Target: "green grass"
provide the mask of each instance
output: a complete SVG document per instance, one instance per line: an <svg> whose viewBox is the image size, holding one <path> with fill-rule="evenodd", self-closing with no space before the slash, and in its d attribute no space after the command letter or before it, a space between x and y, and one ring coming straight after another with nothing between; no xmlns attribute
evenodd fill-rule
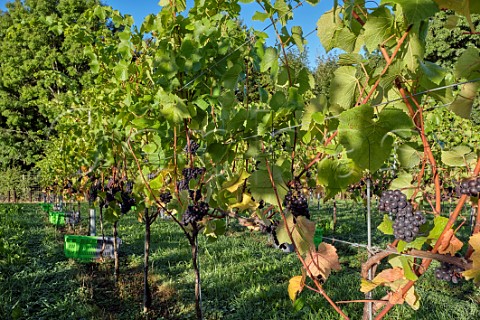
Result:
<svg viewBox="0 0 480 320"><path fill-rule="evenodd" d="M48 220L38 205L4 206L0 207L0 314L2 319L143 319L147 317L142 312L143 226L131 215L124 216L119 225L119 235L122 239L121 254L121 280L117 287L113 284L113 262L85 264L66 259L63 253L63 234L87 234L87 219L75 231L66 227L56 228L48 224ZM319 294L306 291L301 294L305 306L296 312L287 295L288 280L293 276L301 274L299 261L294 254L285 254L271 247L266 236L243 229L230 221L227 235L210 244L204 236L199 237L203 306L205 319L339 319L338 315ZM160 220L152 225L151 270L150 280L154 297L151 319L194 319L194 278L189 245L178 227L170 221ZM421 298L421 307L417 312L406 306L397 306L385 319L477 319L480 315L480 290L469 281L457 286L435 281L432 267L415 287ZM334 301L361 299L365 296L359 292L360 265L367 258L366 249L335 243L341 258L342 270L332 275L323 287ZM366 244L366 226L363 207L341 201L338 206L338 220L335 232L327 227L324 236ZM383 215L373 212L373 243L380 247L393 239L378 232L375 227L380 223ZM331 226L331 203L314 212L313 219L320 225ZM342 304L342 309L353 319L361 318L363 303ZM111 225L105 224L105 235L111 235ZM385 292L380 290L374 296L381 297ZM84 209L82 218L88 215ZM98 235L101 228L97 225Z"/></svg>

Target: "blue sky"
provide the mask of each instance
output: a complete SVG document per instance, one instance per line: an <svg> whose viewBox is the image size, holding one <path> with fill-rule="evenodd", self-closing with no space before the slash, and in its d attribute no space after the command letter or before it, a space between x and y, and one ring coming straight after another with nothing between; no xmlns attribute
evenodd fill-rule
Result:
<svg viewBox="0 0 480 320"><path fill-rule="evenodd" d="M293 11L293 21L289 22L288 29L293 26L298 25L302 27L304 35L314 31L317 21L324 12L330 9L333 5L333 1L321 1L315 6L305 3ZM161 8L158 4L159 0L105 0L103 2L124 14L131 14L135 20L135 24L139 25L143 22L144 17L151 13L156 14ZM252 27L261 31L269 25L269 20L262 22L251 20L255 11L261 11L260 7L257 3L253 2L242 6L242 11L241 16L244 22L248 27ZM325 51L321 45L316 32L314 32L307 37L308 44L309 60L313 67L316 56L325 55ZM271 40L267 43L271 45L275 43L275 35L272 27L266 30ZM4 9L5 3L11 2L7 0L0 0L0 8ZM192 0L187 0L187 3L192 3Z"/></svg>

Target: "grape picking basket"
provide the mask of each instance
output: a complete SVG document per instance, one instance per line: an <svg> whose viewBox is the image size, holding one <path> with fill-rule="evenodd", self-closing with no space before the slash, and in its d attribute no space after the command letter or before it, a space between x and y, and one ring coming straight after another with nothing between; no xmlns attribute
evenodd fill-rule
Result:
<svg viewBox="0 0 480 320"><path fill-rule="evenodd" d="M56 226L65 225L65 214L64 212L54 211L50 211L49 214L49 222Z"/></svg>
<svg viewBox="0 0 480 320"><path fill-rule="evenodd" d="M114 258L114 252L113 237L105 237L105 238L94 236L69 235L65 235L64 250L65 256L82 262L92 262L104 258ZM117 238L117 249L121 243L121 239ZM104 248L102 253L103 246Z"/></svg>

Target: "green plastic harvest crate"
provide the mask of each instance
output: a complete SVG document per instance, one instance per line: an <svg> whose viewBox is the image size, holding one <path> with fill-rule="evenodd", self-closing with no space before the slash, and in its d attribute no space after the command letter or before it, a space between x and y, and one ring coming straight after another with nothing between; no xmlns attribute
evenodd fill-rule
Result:
<svg viewBox="0 0 480 320"><path fill-rule="evenodd" d="M96 259L97 254L98 238L95 236L87 236L69 235L65 235L64 252L66 257L75 259L86 262Z"/></svg>
<svg viewBox="0 0 480 320"><path fill-rule="evenodd" d="M54 212L49 212L49 222L57 226L61 225L65 225L65 213L63 212L58 212L52 211Z"/></svg>
<svg viewBox="0 0 480 320"><path fill-rule="evenodd" d="M65 235L64 252L66 257L78 260L81 262L90 262L104 258L114 258L113 237L86 236L76 235ZM121 239L117 238L117 249L122 242ZM105 241L105 247L103 245ZM102 253L102 248L104 249Z"/></svg>

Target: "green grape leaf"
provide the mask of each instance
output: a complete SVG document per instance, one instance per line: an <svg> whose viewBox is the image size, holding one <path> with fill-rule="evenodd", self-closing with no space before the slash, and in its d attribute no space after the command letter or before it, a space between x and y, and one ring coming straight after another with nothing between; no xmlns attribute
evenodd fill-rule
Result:
<svg viewBox="0 0 480 320"><path fill-rule="evenodd" d="M394 20L393 16L391 12L388 8L381 6L376 9L369 15L364 27L365 32L364 35L365 46L370 53L379 48L379 46L383 43L393 35L394 35L394 27L393 29Z"/></svg>
<svg viewBox="0 0 480 320"><path fill-rule="evenodd" d="M277 204L277 199L274 192L270 179L269 174L267 170L258 170L251 174L251 176L247 179L250 184L250 188L252 195L256 201L264 200L265 202L273 204ZM271 170L277 191L281 202L287 193L287 187L283 179L281 169L277 166L272 166Z"/></svg>
<svg viewBox="0 0 480 320"><path fill-rule="evenodd" d="M460 92L452 103L450 104L449 109L456 114L461 117L466 119L470 118L473 106L474 101L478 94L480 87L480 82L475 82L473 83L469 83L463 84Z"/></svg>
<svg viewBox="0 0 480 320"><path fill-rule="evenodd" d="M304 46L303 31L301 27L299 26L293 26L291 29L291 36L300 53L302 53L304 50Z"/></svg>
<svg viewBox="0 0 480 320"><path fill-rule="evenodd" d="M449 219L445 217L438 216L434 218L434 226L433 228L429 233L427 237L429 239L437 240L438 239L445 228L447 224Z"/></svg>
<svg viewBox="0 0 480 320"><path fill-rule="evenodd" d="M400 5L402 9L405 17L408 23L411 24L417 23L422 20L426 19L434 15L439 9L436 3L432 0L382 0L380 4L395 4Z"/></svg>
<svg viewBox="0 0 480 320"><path fill-rule="evenodd" d="M371 106L363 105L343 112L339 117L340 123L338 127L340 143L344 146L347 151L347 156L354 161L356 165L363 169L367 169L374 172L380 168L390 155L393 143L392 133L401 134L408 132L413 127L413 123L409 116L401 110L397 109L384 109L378 116L378 120L374 120L374 110Z"/></svg>
<svg viewBox="0 0 480 320"><path fill-rule="evenodd" d="M232 193L236 191L239 187L243 185L245 181L250 175L249 173L243 170L242 171L223 183L222 188L227 190Z"/></svg>
<svg viewBox="0 0 480 320"><path fill-rule="evenodd" d="M428 80L436 84L436 85L440 85L441 82L444 81L446 74L446 70L440 66L434 63L427 61L420 61L419 65L422 72L423 72L422 77L426 77Z"/></svg>
<svg viewBox="0 0 480 320"><path fill-rule="evenodd" d="M423 157L423 148L416 143L409 142L404 144L397 148L398 158L400 165L404 168L412 168L419 165L420 161Z"/></svg>
<svg viewBox="0 0 480 320"><path fill-rule="evenodd" d="M207 152L211 155L212 159L215 159L216 163L219 163L223 161L229 150L229 146L219 143L210 143L207 148Z"/></svg>
<svg viewBox="0 0 480 320"><path fill-rule="evenodd" d="M261 61L260 66L260 72L265 72L269 69L272 69L272 72L276 70L278 70L278 55L276 49L272 48L273 47L268 47L265 51L265 53Z"/></svg>
<svg viewBox="0 0 480 320"><path fill-rule="evenodd" d="M333 79L332 79L330 87L330 102L332 105L337 104L344 109L348 109L353 107L354 101L356 97L356 92L358 84L356 77L356 73L357 69L352 66L343 66L335 70Z"/></svg>
<svg viewBox="0 0 480 320"><path fill-rule="evenodd" d="M466 166L470 161L475 160L476 156L469 147L462 145L454 147L451 151L446 151L442 150L441 155L442 164L443 163L449 166L455 167L459 167Z"/></svg>
<svg viewBox="0 0 480 320"><path fill-rule="evenodd" d="M216 219L214 220L208 220L205 224L205 228L203 232L203 234L208 238L206 239L210 242L214 241L218 239L218 236L224 235L226 230L226 224L224 220L222 219Z"/></svg>
<svg viewBox="0 0 480 320"><path fill-rule="evenodd" d="M263 22L270 17L270 14L263 12L256 11L252 17L252 20L257 21L259 21Z"/></svg>
<svg viewBox="0 0 480 320"><path fill-rule="evenodd" d="M412 184L413 177L412 174L405 172L401 172L396 179L393 180L390 185L390 189L392 190L399 189L409 198L413 195L414 191L414 187Z"/></svg>
<svg viewBox="0 0 480 320"><path fill-rule="evenodd" d="M326 158L319 162L317 166L318 170L317 181L318 184L324 186L326 192L325 197L330 198L346 189L350 185L359 181L362 176L361 170L357 167L355 165L351 159L334 159Z"/></svg>
<svg viewBox="0 0 480 320"><path fill-rule="evenodd" d="M127 81L129 77L129 63L123 60L121 60L114 68L115 77L119 80L122 81Z"/></svg>
<svg viewBox="0 0 480 320"><path fill-rule="evenodd" d="M340 54L338 57L338 64L342 66L347 66L360 64L363 60L362 56L360 54L356 53L343 53L345 54Z"/></svg>
<svg viewBox="0 0 480 320"><path fill-rule="evenodd" d="M356 36L348 27L344 26L345 27L340 28L335 31L335 38L337 47L347 52L351 52L354 50L357 38L357 34Z"/></svg>
<svg viewBox="0 0 480 320"><path fill-rule="evenodd" d="M480 50L476 48L469 47L460 56L455 64L454 70L455 78L459 79L463 78L470 79L473 73L475 73L480 70Z"/></svg>
<svg viewBox="0 0 480 320"><path fill-rule="evenodd" d="M236 86L239 78L239 76L242 71L242 67L240 65L236 64L234 66L230 68L225 71L222 78L223 84L225 88L233 90Z"/></svg>
<svg viewBox="0 0 480 320"><path fill-rule="evenodd" d="M412 269L412 267L414 263L414 258L412 257L400 256L394 256L388 260L389 264L393 267L398 267L403 269L405 278L409 280L415 281L418 280L418 277Z"/></svg>
<svg viewBox="0 0 480 320"><path fill-rule="evenodd" d="M393 222L389 217L387 214L384 214L383 222L376 228L386 235L392 235L394 234L393 227Z"/></svg>
<svg viewBox="0 0 480 320"><path fill-rule="evenodd" d="M424 55L424 46L416 33L411 33L407 40L406 49L403 61L409 70L413 72L416 72L419 66L419 62Z"/></svg>
<svg viewBox="0 0 480 320"><path fill-rule="evenodd" d="M317 34L324 48L327 53L334 48L337 47L337 42L335 37L335 33L338 27L338 21L341 19L334 13L333 9L324 13L320 18L317 23Z"/></svg>

